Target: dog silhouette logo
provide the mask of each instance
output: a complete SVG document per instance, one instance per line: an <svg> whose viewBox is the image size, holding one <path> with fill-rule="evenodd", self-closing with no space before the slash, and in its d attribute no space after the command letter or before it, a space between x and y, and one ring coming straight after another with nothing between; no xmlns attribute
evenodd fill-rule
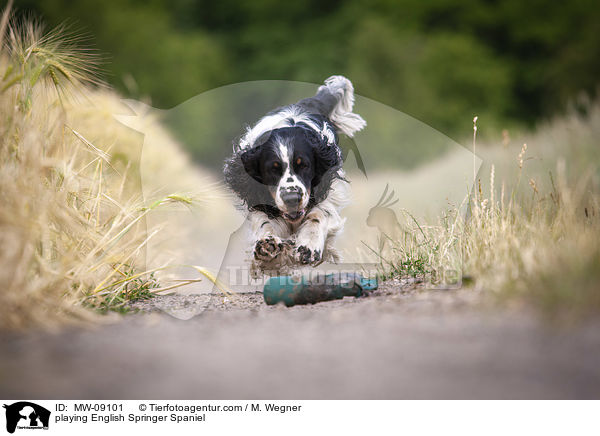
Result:
<svg viewBox="0 0 600 436"><path fill-rule="evenodd" d="M9 433L14 433L16 429L48 429L50 416L51 412L43 407L31 402L22 401L7 405L2 405L6 410L6 428Z"/></svg>

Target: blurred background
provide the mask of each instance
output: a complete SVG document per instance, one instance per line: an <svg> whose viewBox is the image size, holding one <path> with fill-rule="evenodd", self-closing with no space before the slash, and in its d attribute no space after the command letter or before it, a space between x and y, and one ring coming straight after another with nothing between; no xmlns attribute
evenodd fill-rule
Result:
<svg viewBox="0 0 600 436"><path fill-rule="evenodd" d="M381 102L418 119L460 142L471 134L472 117L478 114L481 137L498 137L503 128L511 131L534 127L537 122L562 114L571 106L585 110L582 100L595 97L600 73L600 34L597 30L600 10L592 0L577 0L569 2L528 1L436 0L425 2L415 0L366 2L301 0L284 4L271 0L257 0L249 2L190 0L80 0L17 0L15 7L41 17L50 28L66 20L75 30L89 33L91 45L105 55L105 78L124 95L149 102L152 106L163 109L171 108L200 93L224 85L254 80L277 79L320 83L331 74L343 74L352 79L358 94ZM221 158L185 137L181 139L196 159L208 166L220 164Z"/></svg>

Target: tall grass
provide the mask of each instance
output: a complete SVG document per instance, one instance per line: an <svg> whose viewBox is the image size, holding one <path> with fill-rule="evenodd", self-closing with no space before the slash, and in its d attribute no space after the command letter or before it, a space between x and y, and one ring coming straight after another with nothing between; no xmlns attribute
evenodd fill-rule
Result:
<svg viewBox="0 0 600 436"><path fill-rule="evenodd" d="M94 316L89 306L102 310L123 308L126 301L133 298L147 298L159 288L152 271L145 271L145 246L158 230L146 229L145 217L152 211L172 203L189 203L189 198L179 195L169 195L145 203L141 197L139 169L140 139L138 135L116 122L106 109L106 101L116 105L119 97L102 88L96 75L98 59L93 52L79 48L79 41L62 27L46 34L37 22L13 20L7 7L0 21L0 199L0 329L59 323L67 319L87 319Z"/></svg>
<svg viewBox="0 0 600 436"><path fill-rule="evenodd" d="M598 172L600 161L597 140L600 129L600 105L591 103L584 114L575 112L539 127L538 131L523 138L527 143L514 141L510 144L506 132L499 144L477 144L477 153L484 158L485 164L477 177L474 191L466 198L468 214L466 220L458 219L460 207L452 207L436 226L424 226L407 221L403 237L394 241L394 255L387 261L389 274L431 276L435 279L448 282L447 278L435 276L438 271L453 270L458 264L464 277L474 281L476 287L510 304L527 304L540 309L548 316L571 319L600 312L600 197Z"/></svg>
<svg viewBox="0 0 600 436"><path fill-rule="evenodd" d="M571 318L600 313L600 196L598 172L600 165L597 141L600 124L600 104L588 104L585 115L574 111L567 116L541 126L536 133L524 138L527 142L515 143L507 148L489 144L486 148L489 178L479 180L477 193L473 197L473 214L466 224L464 243L465 270L474 275L482 289L494 292L508 302L526 302L540 308L549 316Z"/></svg>

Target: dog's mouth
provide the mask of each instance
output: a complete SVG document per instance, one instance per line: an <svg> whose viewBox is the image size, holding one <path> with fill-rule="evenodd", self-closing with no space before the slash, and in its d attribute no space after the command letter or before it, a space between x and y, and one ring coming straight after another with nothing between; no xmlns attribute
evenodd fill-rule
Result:
<svg viewBox="0 0 600 436"><path fill-rule="evenodd" d="M283 216L287 221L294 222L298 221L303 217L305 213L305 209L301 209L296 211L290 212L283 212Z"/></svg>

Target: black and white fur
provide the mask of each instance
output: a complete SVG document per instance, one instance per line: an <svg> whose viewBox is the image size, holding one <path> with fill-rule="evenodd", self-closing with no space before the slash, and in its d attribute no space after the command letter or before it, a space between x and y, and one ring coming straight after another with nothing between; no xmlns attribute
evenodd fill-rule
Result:
<svg viewBox="0 0 600 436"><path fill-rule="evenodd" d="M351 137L366 126L366 122L352 111L354 103L354 91L351 82L343 76L332 76L325 81L314 96L272 111L247 130L234 149L233 155L226 161L224 169L225 182L245 204L249 211L248 218L254 270L280 272L298 265L317 265L324 261L339 262L339 257L333 246L333 238L343 229L344 221L339 212L349 202L349 191L342 167L342 155L338 142L338 132Z"/></svg>

